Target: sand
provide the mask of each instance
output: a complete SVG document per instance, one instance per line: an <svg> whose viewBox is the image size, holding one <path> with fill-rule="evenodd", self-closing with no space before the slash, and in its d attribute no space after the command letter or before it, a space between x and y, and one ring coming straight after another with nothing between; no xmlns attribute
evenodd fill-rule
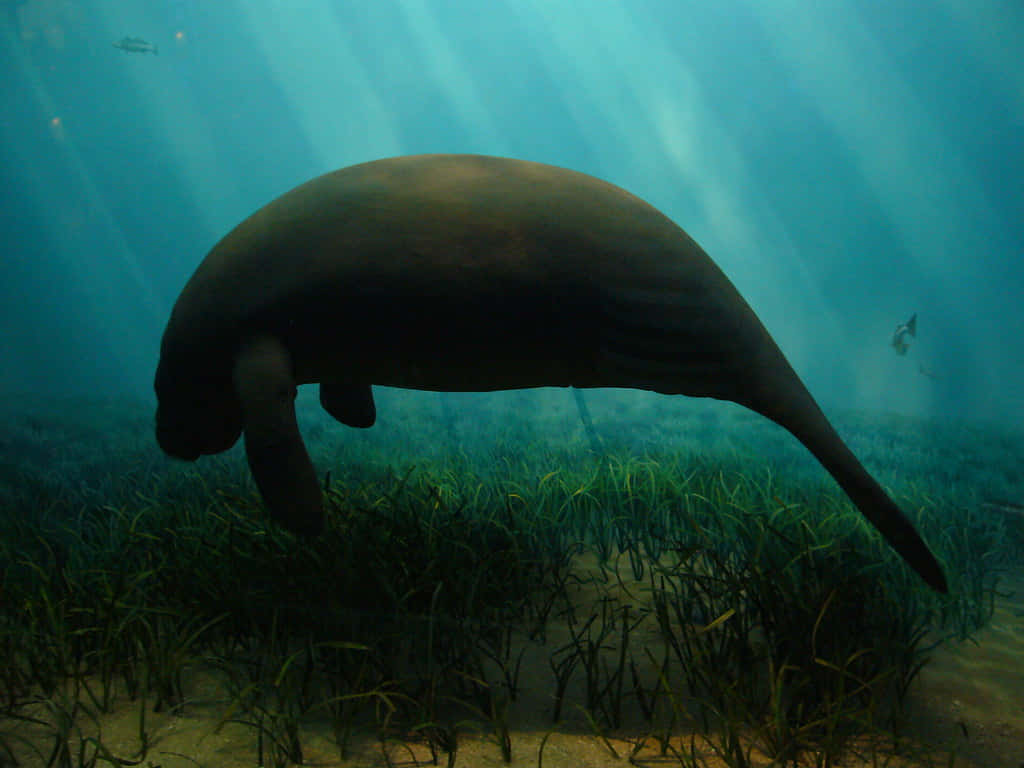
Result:
<svg viewBox="0 0 1024 768"><path fill-rule="evenodd" d="M949 765L949 751L954 750L956 766L974 768L1022 768L1024 757L1024 574L1003 581L993 621L971 641L948 643L937 650L910 693L907 737L919 745L915 759L891 759L878 765L901 766ZM461 729L454 765L481 768L492 766L543 766L549 768L582 768L626 765L661 766L684 765L677 756L662 755L655 740L638 723L602 740L569 703L562 724L550 724L551 671L547 664L553 638L549 635L547 647L524 657L521 697L510 720L511 763L505 762L498 737L468 724ZM146 768L226 768L257 765L257 742L255 729L231 723L218 726L228 704L212 675L195 673L188 682L189 701L181 715L145 713L150 745L140 764ZM328 725L311 717L303 723L302 742L304 765L342 767L432 765L432 754L422 734L404 733L383 743L372 733L352 736L348 755L343 761ZM139 760L139 703L128 703L94 722L82 717L80 724L85 734L99 734L105 747L116 757ZM23 745L11 739L12 733L36 743L47 758L53 742L43 740L41 727L7 721L0 726L25 766L46 765ZM714 759L707 743L697 736L695 743L709 767L725 764ZM843 766L873 765L852 755L842 761ZM72 765L78 766L77 741L72 741ZM678 737L671 742L677 750L690 742ZM447 754L437 754L438 764L447 765ZM753 765L770 765L754 756Z"/></svg>

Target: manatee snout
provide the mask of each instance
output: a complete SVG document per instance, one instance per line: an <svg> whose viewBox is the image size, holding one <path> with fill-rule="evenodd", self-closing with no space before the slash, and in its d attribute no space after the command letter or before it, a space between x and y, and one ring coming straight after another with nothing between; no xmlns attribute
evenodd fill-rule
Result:
<svg viewBox="0 0 1024 768"><path fill-rule="evenodd" d="M161 449L172 457L193 462L202 455L217 454L230 448L238 441L242 431L241 411L236 398L230 389L230 381L226 376L220 380L192 372L189 367L176 365L171 362L172 357L168 355L158 369L155 388L158 402L156 414L156 438Z"/></svg>
<svg viewBox="0 0 1024 768"><path fill-rule="evenodd" d="M191 431L185 431L181 429L182 420L169 417L165 408L158 407L156 423L156 438L161 449L171 457L187 461L196 461L203 452L200 446L200 442Z"/></svg>
<svg viewBox="0 0 1024 768"><path fill-rule="evenodd" d="M157 412L156 429L157 441L162 450L172 457L188 461L194 461L202 455L209 455L219 453L229 449L235 444L241 435L242 427L240 420L227 418L223 412L217 412L213 409L194 409L187 412L179 410L175 416L173 410L160 405Z"/></svg>

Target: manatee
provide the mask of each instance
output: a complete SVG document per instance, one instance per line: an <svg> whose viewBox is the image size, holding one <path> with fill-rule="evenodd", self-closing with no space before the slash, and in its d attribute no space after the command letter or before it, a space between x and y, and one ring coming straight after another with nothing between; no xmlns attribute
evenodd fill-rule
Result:
<svg viewBox="0 0 1024 768"><path fill-rule="evenodd" d="M582 173L529 161L472 155L425 155L388 158L344 168L301 184L254 213L219 241L198 267L176 301L163 336L155 379L157 440L165 453L188 461L229 449L242 433L253 478L272 517L296 533L314 535L323 527L322 492L295 420L296 385L319 382L321 404L336 420L353 427L371 427L376 417L371 385L439 391L488 391L549 386L629 388L734 401L780 424L806 446L885 539L934 590L947 591L943 570L906 517L841 440L761 322L723 272L681 228L649 204L621 188Z"/></svg>

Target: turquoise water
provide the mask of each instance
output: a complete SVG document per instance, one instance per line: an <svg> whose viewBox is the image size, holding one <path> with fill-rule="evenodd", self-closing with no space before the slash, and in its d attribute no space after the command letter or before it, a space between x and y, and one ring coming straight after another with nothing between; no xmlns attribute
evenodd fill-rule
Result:
<svg viewBox="0 0 1024 768"><path fill-rule="evenodd" d="M785 729L765 716L772 676L757 674L736 698L718 677L657 682L658 657L625 638L650 630L685 668L747 669L749 659L801 669L784 695L793 736L828 750L820 722L898 729L903 693L936 640L952 644L987 630L998 584L1012 584L1024 558L1022 475L1024 234L1024 164L1019 129L1024 111L1023 11L999 2L859 3L454 0L450 2L13 0L0 7L0 339L0 698L0 767L29 742L16 738L34 706L49 712L46 739L60 743L60 723L91 721L128 704L144 712L194 704L192 691L209 674L240 718L270 717L268 707L306 707L396 699L395 728L429 727L437 749L456 715L438 706L439 696L476 707L460 712L487 733L503 733L495 705L512 704L511 659L524 642L539 644L545 683L557 694L561 669L595 728L671 729L683 714L658 697L686 690L715 713L705 731L743 721L762 748ZM377 388L378 424L353 431L325 415L312 385L299 388L298 418L329 513L325 539L297 540L268 521L240 445L194 464L170 460L155 446L153 378L172 305L207 251L244 218L297 184L342 166L416 153L475 153L533 160L584 172L631 190L686 229L740 290L848 445L919 529L948 574L950 597L930 595L857 514L821 467L787 431L736 405L622 390L586 390L592 433L568 389L445 395ZM267 667L294 654L305 666L308 689L275 690ZM584 673L582 626L614 633ZM358 708L330 711L337 727L390 726ZM281 751L258 757L298 763L285 720L271 718ZM835 667L873 679L855 695L833 689ZM607 590L622 578L647 590L632 603ZM67 766L72 753L45 746L38 760ZM226 281L221 300L229 308L247 287ZM699 643L721 636L721 659ZM438 356L458 339L436 339Z"/></svg>

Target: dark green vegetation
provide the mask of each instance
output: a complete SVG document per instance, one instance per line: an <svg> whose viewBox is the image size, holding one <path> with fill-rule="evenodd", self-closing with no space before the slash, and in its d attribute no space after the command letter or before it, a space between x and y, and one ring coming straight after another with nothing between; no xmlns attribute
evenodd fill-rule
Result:
<svg viewBox="0 0 1024 768"><path fill-rule="evenodd" d="M516 728L589 732L623 758L699 767L712 755L731 765L832 765L850 749L879 754L915 748L903 734L906 696L936 642L968 636L989 619L998 573L1024 560L1024 537L1012 517L1023 445L1019 437L899 420L838 419L853 448L887 485L943 561L952 584L949 597L934 596L890 551L791 437L741 410L620 394L589 398L605 452L593 454L566 393L557 391L459 399L444 410L431 396L381 392L382 425L369 432L354 432L301 410L314 459L327 477L328 533L305 542L270 526L260 511L240 451L189 466L167 461L153 447L149 413L118 403L15 405L0 424L0 763L75 766L190 763L151 744L147 717L197 706L197 680L214 681L222 726L241 725L251 733L252 761L277 766L303 763L304 736L312 729L328 730L342 758L367 741L379 743L381 764L408 762L411 755L457 765L460 742L481 732L507 761L517 749ZM128 754L115 753L102 738L103 714L128 707L135 711L137 738ZM531 762L544 763L544 740ZM509 403L521 418L506 420Z"/></svg>

